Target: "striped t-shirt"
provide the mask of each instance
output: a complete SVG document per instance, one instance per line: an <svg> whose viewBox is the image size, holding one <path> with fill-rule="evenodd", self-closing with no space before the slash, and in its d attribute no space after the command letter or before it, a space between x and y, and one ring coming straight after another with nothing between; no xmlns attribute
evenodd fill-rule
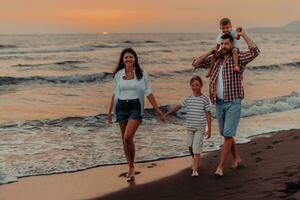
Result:
<svg viewBox="0 0 300 200"><path fill-rule="evenodd" d="M204 95L200 96L191 96L187 97L181 102L181 106L186 110L186 125L188 129L205 129L206 127L206 116L205 112L209 112L210 110L210 101L208 97Z"/></svg>

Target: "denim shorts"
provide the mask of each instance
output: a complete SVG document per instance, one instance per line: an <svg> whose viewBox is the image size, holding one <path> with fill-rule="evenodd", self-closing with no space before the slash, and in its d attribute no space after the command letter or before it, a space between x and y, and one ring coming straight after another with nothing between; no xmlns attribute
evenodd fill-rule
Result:
<svg viewBox="0 0 300 200"><path fill-rule="evenodd" d="M224 102L224 100L217 98L216 105L216 113L218 121L220 134L225 137L232 137L236 135L237 128L239 123L241 112L241 99L236 99L232 101L228 102Z"/></svg>
<svg viewBox="0 0 300 200"><path fill-rule="evenodd" d="M116 108L116 121L118 122L122 122L130 120L128 119L138 120L142 120L141 109L141 103L139 99L126 100L122 100L118 99L117 101Z"/></svg>

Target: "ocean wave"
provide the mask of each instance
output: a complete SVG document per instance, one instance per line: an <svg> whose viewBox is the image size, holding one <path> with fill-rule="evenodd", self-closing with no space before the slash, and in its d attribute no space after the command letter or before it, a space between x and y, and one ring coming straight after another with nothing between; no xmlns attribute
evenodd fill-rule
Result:
<svg viewBox="0 0 300 200"><path fill-rule="evenodd" d="M249 102L245 101L243 101L242 106L242 111L241 116L242 118L255 116L268 114L272 113L283 112L291 110L300 108L300 93L294 91L290 94L285 96L281 96L268 99L257 100ZM183 110L178 111L176 116L181 117L185 117L186 112L182 109ZM215 109L212 109L212 115L215 119L216 117ZM172 105L168 105L169 108Z"/></svg>
<svg viewBox="0 0 300 200"><path fill-rule="evenodd" d="M108 78L112 78L112 74L108 72L103 72L99 73L84 75L63 76L59 77L43 77L39 76L27 77L19 77L21 78L13 77L0 77L0 85L11 85L33 83L39 83L37 84L44 83L61 84L66 83L68 84L87 83L99 82L108 80ZM45 66L50 69L57 70L73 70L77 68L83 68L76 65L84 62L82 61L71 60L65 61L52 63L40 64L31 64L33 65L26 64L22 64L14 65L13 67L28 69L32 68L36 68ZM290 62L292 63L279 64L260 66L254 66L246 68L246 70L252 70L250 71L261 70L277 70L286 69L287 67L300 68L300 62ZM149 73L150 76L155 78L175 76L178 74L186 73L190 73L195 70L191 67L190 69L170 71L171 72L161 72ZM66 66L68 68L60 67L62 66ZM160 64L164 63L160 61Z"/></svg>
<svg viewBox="0 0 300 200"><path fill-rule="evenodd" d="M92 83L99 82L107 80L112 77L112 73L102 72L100 73L91 74L79 75L69 76L49 77L38 76L26 77L0 77L0 86L16 85L35 84L71 84L88 83Z"/></svg>
<svg viewBox="0 0 300 200"><path fill-rule="evenodd" d="M20 55L29 54L40 54L57 53L66 53L79 52L94 51L95 49L94 47L90 46L82 46L78 47L63 48L45 49L31 49L33 48L27 49L18 49L14 51L8 51L0 52L0 55L8 55L6 54L13 55L17 55L22 54Z"/></svg>
<svg viewBox="0 0 300 200"><path fill-rule="evenodd" d="M259 66L253 66L246 69L254 71L257 70L283 70L288 68L289 67L296 68L300 68L300 63L299 61L297 62L286 63L280 64L265 65Z"/></svg>
<svg viewBox="0 0 300 200"><path fill-rule="evenodd" d="M267 99L257 100L249 102L246 101L242 103L242 112L241 116L242 118L279 112L283 112L291 110L300 108L300 92L293 92L290 94L285 96L281 96ZM103 113L94 116L80 117L68 117L59 119L43 120L27 121L14 124L0 124L1 129L24 126L25 127L38 127L49 126L62 127L66 126L81 127L101 127L106 125L107 114ZM145 108L144 113L144 119L149 122L153 119L158 119L157 115L153 108ZM177 122L179 118L180 119L185 118L186 113L183 108L176 113L172 115L176 118L172 118ZM159 108L164 112L166 112L175 105L164 105ZM216 118L215 109L212 109L212 113L214 118Z"/></svg>
<svg viewBox="0 0 300 200"><path fill-rule="evenodd" d="M48 70L65 71L78 69L82 69L84 67L80 67L76 65L84 63L84 61L71 60L67 60L67 61L56 62L52 63L47 63L29 64L20 64L14 65L11 67L18 68L17 70L22 71L27 70L38 69L42 69L46 68Z"/></svg>
<svg viewBox="0 0 300 200"><path fill-rule="evenodd" d="M10 49L14 48L13 49L18 47L15 45L10 45L0 44L0 49Z"/></svg>
<svg viewBox="0 0 300 200"><path fill-rule="evenodd" d="M283 96L271 98L270 99L258 100L248 103L247 102L243 103L242 110L242 117L247 117L272 113L279 112L283 112L294 109L300 108L300 93L298 92L293 91L290 95Z"/></svg>
<svg viewBox="0 0 300 200"><path fill-rule="evenodd" d="M118 44L100 44L98 45L88 45L87 48L90 48L88 47L93 48L117 48L121 46Z"/></svg>
<svg viewBox="0 0 300 200"><path fill-rule="evenodd" d="M21 64L13 65L13 67L33 67L47 65L65 65L74 64L78 64L83 63L83 61L79 61L69 60L68 61L64 61L51 63L35 64Z"/></svg>
<svg viewBox="0 0 300 200"><path fill-rule="evenodd" d="M145 43L146 44L159 43L158 41L150 40L140 40L142 41L136 40L126 40L124 41L123 42L123 43L132 44L144 44Z"/></svg>
<svg viewBox="0 0 300 200"><path fill-rule="evenodd" d="M16 77L0 76L0 86L18 85L41 84L72 84L91 83L95 83L112 80L112 73L106 72L102 72L98 73L91 74L77 75L63 76L53 77L39 76L23 77ZM171 76L173 75L169 73L159 72L160 73L149 74L150 77L158 78ZM16 65L15 67L29 68L33 67L48 66L48 64L37 64L35 65ZM55 68L55 70L64 70L64 68ZM74 69L74 65L70 65L73 67L70 70ZM67 64L71 61L66 61ZM61 62L61 65L64 65L63 62ZM78 61L74 61L74 63L77 62ZM59 65L60 61L59 63L55 64Z"/></svg>
<svg viewBox="0 0 300 200"><path fill-rule="evenodd" d="M6 51L0 52L0 55L7 55L7 54L11 55L15 55L22 54L20 55L29 54L36 54L57 53L65 53L80 52L93 51L97 49L116 48L124 48L129 46L127 45L134 46L142 46L152 44L156 44L160 42L152 40L138 41L131 40L127 40L119 43L93 44L83 45L78 47L60 48L47 49L43 49L35 48L37 49L31 48L27 49L21 48L23 49L15 49L18 47L14 45L0 45L0 49L14 49L14 51Z"/></svg>
<svg viewBox="0 0 300 200"><path fill-rule="evenodd" d="M276 64L266 65L256 66L246 67L246 70L254 71L277 70L284 70L290 68L294 68L299 69L300 67L300 63L299 61L297 62L286 63L280 64ZM193 71L194 69L192 66L191 69L179 70L168 72L171 76L171 74L185 73L189 73ZM182 61L192 61L192 59L184 58L183 57ZM198 70L202 70L200 69L195 69Z"/></svg>
<svg viewBox="0 0 300 200"><path fill-rule="evenodd" d="M95 48L95 49L115 48L124 48L129 46L127 45L138 46L142 46L146 44L154 44L159 43L158 41L150 40L138 41L130 40L126 40L120 43L101 44L91 45L86 45L85 47L89 49Z"/></svg>

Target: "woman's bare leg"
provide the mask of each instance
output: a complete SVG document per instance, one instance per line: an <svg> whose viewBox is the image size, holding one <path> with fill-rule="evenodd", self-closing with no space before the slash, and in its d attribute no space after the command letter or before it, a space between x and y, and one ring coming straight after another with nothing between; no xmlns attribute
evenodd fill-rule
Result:
<svg viewBox="0 0 300 200"><path fill-rule="evenodd" d="M134 174L134 167L135 149L135 145L133 139L138 128L140 124L140 121L138 120L133 120L129 119L125 131L124 137L124 141L127 154L128 160L129 171L128 174L129 176L133 176Z"/></svg>
<svg viewBox="0 0 300 200"><path fill-rule="evenodd" d="M128 158L126 150L125 142L124 137L127 124L128 121L123 121L125 122L120 122L119 124L121 132L122 139L124 152L126 157L128 163Z"/></svg>

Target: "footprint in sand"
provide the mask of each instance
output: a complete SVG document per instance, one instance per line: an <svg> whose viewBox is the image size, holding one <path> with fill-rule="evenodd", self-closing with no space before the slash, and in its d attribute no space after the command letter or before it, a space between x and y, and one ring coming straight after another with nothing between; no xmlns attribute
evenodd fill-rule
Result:
<svg viewBox="0 0 300 200"><path fill-rule="evenodd" d="M298 174L297 172L291 172L286 175L290 177L291 177Z"/></svg>
<svg viewBox="0 0 300 200"><path fill-rule="evenodd" d="M244 181L247 182L254 182L252 181L256 182L264 179L262 178L251 178Z"/></svg>
<svg viewBox="0 0 300 200"><path fill-rule="evenodd" d="M276 140L278 141L274 141L271 143L276 144L282 142L284 142L284 140Z"/></svg>
<svg viewBox="0 0 300 200"><path fill-rule="evenodd" d="M262 151L257 151L250 154L252 156L262 153Z"/></svg>
<svg viewBox="0 0 300 200"><path fill-rule="evenodd" d="M294 136L293 139L299 139L299 136Z"/></svg>
<svg viewBox="0 0 300 200"><path fill-rule="evenodd" d="M151 165L147 165L147 168L153 168L157 166L157 164L153 163L149 164Z"/></svg>
<svg viewBox="0 0 300 200"><path fill-rule="evenodd" d="M119 177L125 177L126 179L127 173L128 172L126 172L119 174L118 178ZM135 171L135 175L141 174L141 172L137 171Z"/></svg>
<svg viewBox="0 0 300 200"><path fill-rule="evenodd" d="M286 188L283 190L280 191L284 193L287 195L281 197L287 197L291 195L300 191L300 181L295 181L297 182L287 182L286 184Z"/></svg>

